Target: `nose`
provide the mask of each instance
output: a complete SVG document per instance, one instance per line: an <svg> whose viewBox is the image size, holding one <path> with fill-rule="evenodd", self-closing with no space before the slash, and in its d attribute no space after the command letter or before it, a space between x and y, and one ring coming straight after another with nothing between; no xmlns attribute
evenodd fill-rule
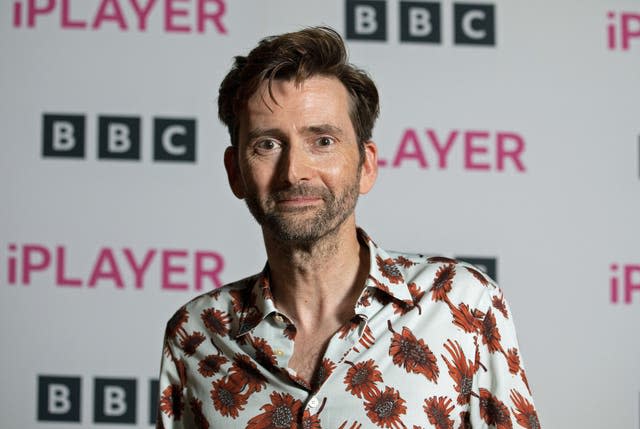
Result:
<svg viewBox="0 0 640 429"><path fill-rule="evenodd" d="M306 181L310 179L314 170L312 155L305 150L304 145L293 142L287 145L280 159L279 169L281 180L291 185Z"/></svg>

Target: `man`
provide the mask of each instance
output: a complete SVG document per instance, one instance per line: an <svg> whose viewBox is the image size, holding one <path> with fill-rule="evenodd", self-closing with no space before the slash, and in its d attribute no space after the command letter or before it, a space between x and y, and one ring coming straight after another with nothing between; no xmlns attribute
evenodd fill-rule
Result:
<svg viewBox="0 0 640 429"><path fill-rule="evenodd" d="M230 131L231 145L225 152L224 162L233 194L242 199L261 226L268 260L263 272L198 297L179 310L167 324L161 374L158 427L171 428L419 428L540 427L523 371L509 308L495 283L471 266L448 258L385 252L356 225L354 210L358 196L371 190L377 176L377 149L370 136L378 111L378 95L375 85L364 72L348 64L342 38L330 28L312 28L263 40L247 57L236 57L235 64L220 86L219 115Z"/></svg>

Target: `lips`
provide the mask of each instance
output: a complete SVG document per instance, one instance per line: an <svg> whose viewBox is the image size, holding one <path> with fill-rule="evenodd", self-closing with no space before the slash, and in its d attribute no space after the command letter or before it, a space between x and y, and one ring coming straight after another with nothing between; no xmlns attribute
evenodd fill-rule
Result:
<svg viewBox="0 0 640 429"><path fill-rule="evenodd" d="M326 195L328 191L324 189L311 188L305 187L296 188L279 191L273 194L272 199L278 204L282 203L285 204L289 203L294 204L298 203L302 204L325 200Z"/></svg>
<svg viewBox="0 0 640 429"><path fill-rule="evenodd" d="M276 200L277 203L300 203L313 202L317 201L322 200L322 198L317 196L296 196L294 197L289 197L281 198Z"/></svg>

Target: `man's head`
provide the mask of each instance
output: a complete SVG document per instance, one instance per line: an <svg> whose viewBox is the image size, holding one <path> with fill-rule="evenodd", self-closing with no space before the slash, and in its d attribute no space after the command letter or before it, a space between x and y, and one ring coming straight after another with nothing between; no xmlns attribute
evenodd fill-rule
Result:
<svg viewBox="0 0 640 429"><path fill-rule="evenodd" d="M343 40L338 33L328 27L312 27L300 31L265 38L246 56L236 56L234 65L221 84L218 99L219 117L229 130L232 145L237 147L240 118L246 107L247 100L255 93L263 82L267 81L270 90L273 80L293 80L297 85L313 76L336 77L345 87L349 95L349 115L357 137L362 159L364 142L370 140L374 124L379 112L379 102L378 93L375 85L365 72L348 63L347 54ZM273 98L271 89L268 94Z"/></svg>
<svg viewBox="0 0 640 429"><path fill-rule="evenodd" d="M359 194L367 193L374 184L377 173L377 148L370 139L373 124L378 113L378 95L374 84L366 74L347 63L344 44L338 34L328 28L315 28L265 39L246 57L236 57L235 65L221 84L218 113L229 129L232 145L225 151L225 166L232 191L239 198L244 199L250 211L268 236L279 241L312 243L346 226L355 228L354 210Z"/></svg>

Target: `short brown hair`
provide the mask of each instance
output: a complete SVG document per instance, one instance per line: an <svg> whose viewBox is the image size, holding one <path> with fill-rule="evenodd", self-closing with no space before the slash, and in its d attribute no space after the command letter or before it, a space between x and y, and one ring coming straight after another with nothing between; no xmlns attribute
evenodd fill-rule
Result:
<svg viewBox="0 0 640 429"><path fill-rule="evenodd" d="M236 56L233 66L220 85L218 101L219 118L228 127L232 145L237 146L238 140L239 116L246 107L247 100L255 93L262 82L268 80L268 88L272 99L271 84L274 79L295 80L296 85L315 75L330 76L337 78L346 88L349 95L350 105L349 115L357 137L362 158L364 154L364 142L370 140L374 124L379 112L379 96L375 84L365 72L349 63L345 46L342 37L334 30L327 27L311 27L299 31L265 38L246 56Z"/></svg>

